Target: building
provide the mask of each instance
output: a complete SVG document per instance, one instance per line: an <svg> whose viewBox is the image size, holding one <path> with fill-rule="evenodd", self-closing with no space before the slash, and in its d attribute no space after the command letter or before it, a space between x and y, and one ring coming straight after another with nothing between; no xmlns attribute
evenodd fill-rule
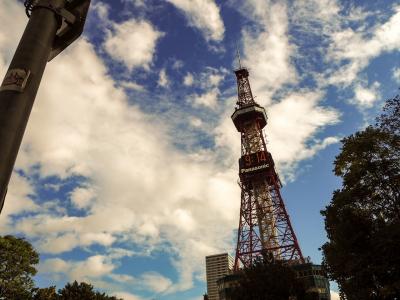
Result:
<svg viewBox="0 0 400 300"><path fill-rule="evenodd" d="M219 296L219 300L230 300L233 294L234 289L239 285L240 275L239 273L233 273L225 276L221 278L217 281L217 284Z"/></svg>
<svg viewBox="0 0 400 300"><path fill-rule="evenodd" d="M310 300L330 300L330 287L328 279L324 270L321 265L317 265L310 263L305 263L303 264L293 265L293 269L296 270L298 276L303 282Z"/></svg>
<svg viewBox="0 0 400 300"><path fill-rule="evenodd" d="M206 257L206 268L207 290L208 300L219 300L217 280L231 273L233 269L234 261L233 257L226 253L221 254L211 255Z"/></svg>
<svg viewBox="0 0 400 300"><path fill-rule="evenodd" d="M303 282L306 292L305 300L331 300L330 293L330 287L329 282L323 269L321 265L316 265L309 262L304 264L290 265L296 272L299 279ZM219 296L219 300L231 300L235 289L239 284L241 277L240 273L233 273L225 276L217 280L217 285Z"/></svg>

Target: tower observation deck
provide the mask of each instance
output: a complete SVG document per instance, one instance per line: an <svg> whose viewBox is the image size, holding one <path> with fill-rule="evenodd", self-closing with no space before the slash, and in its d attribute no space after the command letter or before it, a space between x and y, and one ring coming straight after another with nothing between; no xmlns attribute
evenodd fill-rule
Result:
<svg viewBox="0 0 400 300"><path fill-rule="evenodd" d="M236 128L241 134L241 156L239 160L239 175L241 191L241 197L240 216L234 269L237 270L241 267L250 267L255 260L264 253L271 255L278 260L283 260L293 264L303 263L304 259L280 193L281 183L275 168L273 158L266 145L263 129L267 124L267 115L265 109L254 101L248 77L249 73L246 68L240 67L235 73L237 79L238 97L234 113L231 117Z"/></svg>

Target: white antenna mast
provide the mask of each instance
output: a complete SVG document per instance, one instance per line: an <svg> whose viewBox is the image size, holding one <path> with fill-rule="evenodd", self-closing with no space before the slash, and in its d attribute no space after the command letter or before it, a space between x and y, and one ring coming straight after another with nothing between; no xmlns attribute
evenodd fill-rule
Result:
<svg viewBox="0 0 400 300"><path fill-rule="evenodd" d="M237 46L237 56L239 64L239 69L242 69L241 60L240 53L238 45Z"/></svg>

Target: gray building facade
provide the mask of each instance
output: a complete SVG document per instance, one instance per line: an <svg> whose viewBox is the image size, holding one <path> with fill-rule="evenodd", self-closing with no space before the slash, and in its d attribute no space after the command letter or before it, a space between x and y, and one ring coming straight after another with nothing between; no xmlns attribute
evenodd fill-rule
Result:
<svg viewBox="0 0 400 300"><path fill-rule="evenodd" d="M207 291L207 295L209 300L220 300L219 296L218 289L217 281L227 275L232 273L234 262L234 258L227 253L220 254L212 255L206 257L206 269Z"/></svg>

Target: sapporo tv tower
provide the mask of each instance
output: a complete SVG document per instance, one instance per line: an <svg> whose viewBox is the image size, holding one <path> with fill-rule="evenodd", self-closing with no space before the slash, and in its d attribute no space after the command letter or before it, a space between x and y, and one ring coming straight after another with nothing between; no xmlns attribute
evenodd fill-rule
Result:
<svg viewBox="0 0 400 300"><path fill-rule="evenodd" d="M203 298L209 300L230 299L240 281L241 274L240 269L248 269L259 259L265 258L277 261L281 261L290 266L296 271L298 279L302 281L306 290L306 294L311 294L310 299L330 300L330 291L329 282L321 265L316 265L310 262L309 258L304 259L280 193L281 183L275 168L273 158L266 145L263 129L267 124L267 116L264 108L254 101L248 77L249 73L247 69L241 66L239 57L239 68L235 71L238 89L238 100L232 118L234 124L241 136L241 156L239 160L239 173L241 192L240 218L238 232L236 252L234 263L228 253L215 254L206 257L207 294Z"/></svg>
<svg viewBox="0 0 400 300"><path fill-rule="evenodd" d="M295 264L304 263L304 259L293 229L280 192L281 183L274 166L274 161L271 154L267 148L263 130L267 123L267 116L264 108L254 101L248 77L249 73L247 69L241 66L239 57L239 68L235 72L238 90L238 100L236 104L235 111L231 117L236 128L241 134L241 156L239 160L239 173L241 193L240 217L234 268L237 271L240 267L249 268L258 257L265 253L278 260L283 260Z"/></svg>

